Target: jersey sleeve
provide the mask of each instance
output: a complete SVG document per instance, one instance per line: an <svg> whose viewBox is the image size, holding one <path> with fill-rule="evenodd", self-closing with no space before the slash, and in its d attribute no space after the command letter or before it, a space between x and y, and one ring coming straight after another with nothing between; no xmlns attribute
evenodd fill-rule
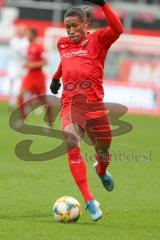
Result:
<svg viewBox="0 0 160 240"><path fill-rule="evenodd" d="M109 26L108 26L97 31L96 32L98 42L104 47L109 48L119 37L123 32L123 28L121 23L115 11L110 8L109 4L106 3L102 8L103 11L106 17L107 23L108 21Z"/></svg>
<svg viewBox="0 0 160 240"><path fill-rule="evenodd" d="M103 47L106 48L108 48L118 39L119 35L118 37L116 33L115 35L115 33L110 27L107 27L103 28L99 30L96 31L95 34L97 42Z"/></svg>
<svg viewBox="0 0 160 240"><path fill-rule="evenodd" d="M58 79L62 77L62 66L61 61L56 72L54 73L53 78Z"/></svg>

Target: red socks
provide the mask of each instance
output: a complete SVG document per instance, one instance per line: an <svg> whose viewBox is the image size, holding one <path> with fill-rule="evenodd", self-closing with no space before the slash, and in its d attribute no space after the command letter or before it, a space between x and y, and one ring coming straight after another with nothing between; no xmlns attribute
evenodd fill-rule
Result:
<svg viewBox="0 0 160 240"><path fill-rule="evenodd" d="M69 166L73 177L81 192L86 203L89 201L94 199L90 191L88 183L87 174L87 169L86 164L82 156L81 157L80 148L78 147L75 148L69 151L68 156Z"/></svg>
<svg viewBox="0 0 160 240"><path fill-rule="evenodd" d="M86 203L89 201L94 199L90 191L87 178L87 171L86 164L82 156L81 157L80 149L79 147L75 147L75 148L69 151L68 156L69 166L73 177L81 192ZM98 162L97 171L97 172L99 176L103 176L106 174L106 170L110 162L110 155L108 152L106 156L101 156L100 154L96 154L96 158Z"/></svg>
<svg viewBox="0 0 160 240"><path fill-rule="evenodd" d="M106 170L110 162L110 156L109 151L106 155L106 156L101 155L97 153L96 155L96 159L98 162L97 169L96 169L99 176L104 176L106 174Z"/></svg>

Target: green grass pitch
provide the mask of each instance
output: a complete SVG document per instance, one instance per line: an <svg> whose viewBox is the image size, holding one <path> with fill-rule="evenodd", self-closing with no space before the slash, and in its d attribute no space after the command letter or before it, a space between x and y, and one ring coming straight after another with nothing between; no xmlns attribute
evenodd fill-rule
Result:
<svg viewBox="0 0 160 240"><path fill-rule="evenodd" d="M53 239L60 240L133 240L160 240L160 117L139 116L127 114L121 118L133 124L133 130L128 134L114 138L112 144L111 151L114 157L111 165L109 169L114 177L116 184L114 192L109 193L104 190L98 178L92 168L93 158L88 158L87 165L90 185L95 198L100 202L103 213L103 218L96 223L91 221L89 216L86 212L83 200L70 174L65 155L53 160L44 162L31 162L23 161L17 158L14 151L16 144L23 139L33 139L34 142L31 148L32 152L37 153L49 151L59 144L52 138L38 136L24 135L14 131L10 128L8 123L9 115L6 104L1 103L0 108L0 214L0 239L5 240L49 240ZM78 222L74 224L61 224L54 221L52 210L53 203L60 197L65 195L73 196L78 199L82 206L83 212ZM42 124L42 117L32 114L28 120L35 124ZM93 157L93 148L84 143L82 143L83 153L91 154ZM139 156L138 160L131 158L137 156ZM117 159L120 153L124 155ZM59 128L59 120L56 123Z"/></svg>

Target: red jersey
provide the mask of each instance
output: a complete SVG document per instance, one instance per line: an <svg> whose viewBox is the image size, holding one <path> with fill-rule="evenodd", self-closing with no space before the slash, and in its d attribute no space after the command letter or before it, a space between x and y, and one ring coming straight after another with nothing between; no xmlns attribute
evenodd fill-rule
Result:
<svg viewBox="0 0 160 240"><path fill-rule="evenodd" d="M29 68L27 73L23 80L21 88L24 91L29 91L33 93L38 95L41 94L45 94L46 88L46 77L42 70L42 67L38 67L36 68ZM36 62L41 61L43 60L43 56L42 56L44 51L42 45L38 43L33 43L32 45L31 43L28 49L28 61L31 62Z"/></svg>
<svg viewBox="0 0 160 240"><path fill-rule="evenodd" d="M41 61L43 60L43 56L42 56L44 52L44 49L42 44L38 43L33 43L29 45L27 56L29 62L36 62ZM42 71L42 67L38 67L40 68L31 68L29 69L29 73L31 73L37 71Z"/></svg>
<svg viewBox="0 0 160 240"><path fill-rule="evenodd" d="M123 31L122 26L117 16L107 3L102 8L106 16L110 26L96 31L93 33L89 34L78 43L73 42L67 37L61 38L57 45L61 57L62 69L62 75L63 87L62 102L63 106L71 102L72 97L77 94L83 94L87 96L89 102L96 101L102 101L104 94L103 86L104 68L104 64L108 50L114 41L115 42Z"/></svg>

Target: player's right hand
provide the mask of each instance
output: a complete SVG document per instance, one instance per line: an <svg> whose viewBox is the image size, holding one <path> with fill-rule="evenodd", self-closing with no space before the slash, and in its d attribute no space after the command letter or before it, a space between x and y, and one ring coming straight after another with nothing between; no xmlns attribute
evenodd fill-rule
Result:
<svg viewBox="0 0 160 240"><path fill-rule="evenodd" d="M102 6L106 3L105 2L104 0L82 0L86 2L87 1L93 3L97 5Z"/></svg>
<svg viewBox="0 0 160 240"><path fill-rule="evenodd" d="M50 89L53 94L58 94L58 90L59 90L61 86L60 79L57 79L53 78L51 84L50 85Z"/></svg>

